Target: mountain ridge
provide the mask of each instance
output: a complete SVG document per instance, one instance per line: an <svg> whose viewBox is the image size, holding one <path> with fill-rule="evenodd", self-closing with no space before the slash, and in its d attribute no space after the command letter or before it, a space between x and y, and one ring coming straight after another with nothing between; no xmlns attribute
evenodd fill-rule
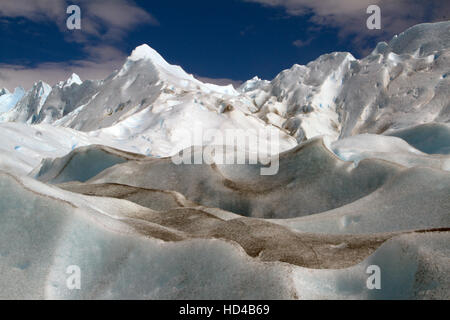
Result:
<svg viewBox="0 0 450 320"><path fill-rule="evenodd" d="M450 50L447 44L450 32L450 21L431 24L421 24L408 29L388 42L380 42L370 55L360 60L356 59L348 52L336 52L323 55L305 65L294 64L290 69L283 70L271 82L255 77L236 89L231 86L219 86L201 82L178 66L171 65L155 50L145 44L134 49L121 68L103 80L99 81L82 80L75 74L52 88L40 81L12 107L14 101L0 109L0 122L17 121L33 124L48 123L87 132L102 130L113 132L130 132L131 137L137 134L146 135L147 130L155 130L155 121L172 124L166 130L173 130L177 119L185 112L195 114L205 110L217 113L221 122L230 123L230 115L236 114L262 120L263 126L272 126L282 134L288 134L299 142L322 135L338 139L362 133L380 133L407 128L428 123L448 123L450 119L450 105L446 99L449 94ZM138 132L125 123L141 121L141 112L154 119L150 125L142 123ZM204 113L199 119L210 121L212 114ZM167 136L162 139L170 143L172 138ZM237 127L248 126L241 123Z"/></svg>

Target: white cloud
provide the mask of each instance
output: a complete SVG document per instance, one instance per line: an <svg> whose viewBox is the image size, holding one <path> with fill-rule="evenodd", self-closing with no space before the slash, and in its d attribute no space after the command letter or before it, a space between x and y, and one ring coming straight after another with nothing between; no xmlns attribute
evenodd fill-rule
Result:
<svg viewBox="0 0 450 320"><path fill-rule="evenodd" d="M387 40L395 34L399 33L413 25L424 22L431 22L449 19L448 15L450 11L450 1L440 0L429 0L425 1L419 0L319 0L245 0L243 1L259 3L266 6L279 7L284 7L286 11L289 15L296 16L311 15L311 23L317 26L330 27L336 27L339 31L339 37L344 38L350 36L354 37L353 41L357 44L363 46L364 41L367 37L374 36L379 39ZM370 30L366 28L366 21L368 17L366 10L369 5L376 5L380 6L382 15L382 30Z"/></svg>
<svg viewBox="0 0 450 320"><path fill-rule="evenodd" d="M3 1L0 7L0 18L15 18L22 17L36 22L49 21L53 22L74 41L84 42L88 36L102 37L102 40L115 39L119 39L128 31L141 24L148 24L159 25L157 19L130 0L77 0L73 1L63 0L41 0L37 1L21 0ZM67 30L65 22L68 16L66 12L67 7L72 4L77 4L81 7L82 26L82 30L76 32ZM75 33L76 37L72 37Z"/></svg>
<svg viewBox="0 0 450 320"><path fill-rule="evenodd" d="M11 18L22 17L27 18L34 21L55 20L59 21L65 18L65 14L67 6L66 1L62 0L43 0L39 1L19 0L15 0L13 1L2 1L0 8L0 17L13 17Z"/></svg>

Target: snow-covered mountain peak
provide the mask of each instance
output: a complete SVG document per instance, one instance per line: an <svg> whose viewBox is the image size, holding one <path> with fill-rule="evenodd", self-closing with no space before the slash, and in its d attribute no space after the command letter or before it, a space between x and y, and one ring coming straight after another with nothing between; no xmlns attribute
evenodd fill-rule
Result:
<svg viewBox="0 0 450 320"><path fill-rule="evenodd" d="M39 81L34 83L34 85L32 89L30 90L33 90L35 88L45 88L50 87L51 89L51 86L45 82L41 80Z"/></svg>
<svg viewBox="0 0 450 320"><path fill-rule="evenodd" d="M61 89L71 87L73 84L80 85L84 82L80 79L80 78L76 73L72 73L70 77L65 81L60 81L57 85L57 87Z"/></svg>
<svg viewBox="0 0 450 320"><path fill-rule="evenodd" d="M10 93L6 88L2 88L1 90L0 88L0 96L4 95L5 94L9 94Z"/></svg>
<svg viewBox="0 0 450 320"><path fill-rule="evenodd" d="M169 64L159 53L148 45L144 44L137 47L133 50L131 55L127 59L132 61L145 60L150 60L156 64L163 66L168 66Z"/></svg>
<svg viewBox="0 0 450 320"><path fill-rule="evenodd" d="M134 49L131 55L127 59L124 65L117 75L120 77L126 76L133 69L132 66L138 64L143 65L148 65L147 72L154 72L157 77L162 81L178 82L178 80L187 80L199 83L193 76L187 73L179 66L169 64L158 52L146 44L144 44ZM139 68L139 73L143 69Z"/></svg>
<svg viewBox="0 0 450 320"><path fill-rule="evenodd" d="M4 95L6 102L0 102L0 108L3 109L4 113L0 118L0 122L6 121L7 122L22 122L33 123L36 119L47 98L52 91L52 87L43 81L40 81L35 83L31 89L25 93L22 88L16 88L14 94ZM6 98L10 95L10 99Z"/></svg>
<svg viewBox="0 0 450 320"><path fill-rule="evenodd" d="M155 50L146 44L137 47L127 59L122 67L111 80L115 81L120 79L125 80L125 87L133 83L134 79L138 79L147 78L147 83L157 87L164 91L179 92L192 91L200 91L206 94L214 93L219 94L224 94L230 96L235 96L239 95L232 85L224 86L201 82L192 75L183 70L183 68L177 65L171 65Z"/></svg>
<svg viewBox="0 0 450 320"><path fill-rule="evenodd" d="M80 78L76 73L72 73L72 75L65 81L66 86L70 86L75 83L76 84L80 85L82 84L82 80Z"/></svg>
<svg viewBox="0 0 450 320"><path fill-rule="evenodd" d="M34 95L36 98L42 100L42 103L44 103L46 98L52 90L52 88L50 85L43 81L38 81L40 82L36 82L32 88L28 93L29 94L32 96Z"/></svg>

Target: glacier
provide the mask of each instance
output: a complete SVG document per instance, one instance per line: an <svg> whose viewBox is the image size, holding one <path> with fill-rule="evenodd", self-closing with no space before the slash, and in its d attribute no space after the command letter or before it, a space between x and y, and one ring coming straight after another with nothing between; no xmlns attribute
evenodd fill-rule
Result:
<svg viewBox="0 0 450 320"><path fill-rule="evenodd" d="M137 47L118 69L103 80L82 80L76 73L53 86L39 80L28 92L19 87L12 93L2 88L0 97L0 299L450 299L450 21L413 26L388 42L381 42L364 59L357 59L349 52L328 53L305 65L295 65L268 81L255 76L237 88L204 83L178 66L169 64L160 54L146 44ZM277 149L268 156L278 160L279 171L273 176L259 174L265 163L174 163L172 156L185 151L194 157L223 142L211 136L199 145L190 138L198 131L224 133L228 130L248 130L249 152L257 152L265 145L275 145L270 139L254 144L256 135L277 136ZM82 272L82 290L70 290L66 284L68 267L76 265ZM367 287L368 267L380 267L382 288L373 290Z"/></svg>
<svg viewBox="0 0 450 320"><path fill-rule="evenodd" d="M24 89L19 87L15 89L13 93L11 93L6 89L2 89L0 96L0 116L5 113L9 111L16 106L17 103L21 100L25 93Z"/></svg>

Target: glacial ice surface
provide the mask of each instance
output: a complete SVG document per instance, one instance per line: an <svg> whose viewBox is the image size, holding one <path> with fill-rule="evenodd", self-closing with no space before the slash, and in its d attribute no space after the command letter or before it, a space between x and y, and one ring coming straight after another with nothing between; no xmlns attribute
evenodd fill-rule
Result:
<svg viewBox="0 0 450 320"><path fill-rule="evenodd" d="M269 81L255 77L238 88L204 83L167 61L147 44L137 47L121 68L101 81L81 80L76 74L52 87L40 80L28 92L0 90L0 299L106 299L450 299L449 229L450 225L450 107L450 22L416 25L388 41L380 43L366 58L356 59L346 51L325 54L304 66L294 65ZM247 165L212 163L176 165L170 158L182 151L200 155L209 147L227 144L215 135L198 145L194 134L207 131L224 134L229 130L249 130L251 139L263 134L262 144L274 145L268 137L279 137L278 149L270 148L271 164L279 165L277 175L261 176L262 163ZM80 266L82 291L67 289L68 266ZM369 290L367 267L375 265L381 269L381 290ZM261 152L261 144L250 143L243 152Z"/></svg>

